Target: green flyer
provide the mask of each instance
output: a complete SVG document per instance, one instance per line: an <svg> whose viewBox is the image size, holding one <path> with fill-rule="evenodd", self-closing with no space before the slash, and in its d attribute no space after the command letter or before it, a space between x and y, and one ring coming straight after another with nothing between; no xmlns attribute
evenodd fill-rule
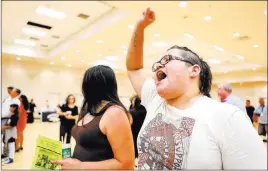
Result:
<svg viewBox="0 0 268 171"><path fill-rule="evenodd" d="M42 136L38 136L36 146L34 158L32 164L32 169L58 170L61 167L58 165L52 164L51 161L56 160L61 160L62 158L62 142L46 137Z"/></svg>

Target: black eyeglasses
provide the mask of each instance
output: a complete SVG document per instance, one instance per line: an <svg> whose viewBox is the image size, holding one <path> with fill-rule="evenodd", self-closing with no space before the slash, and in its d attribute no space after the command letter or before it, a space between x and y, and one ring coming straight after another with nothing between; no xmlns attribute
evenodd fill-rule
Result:
<svg viewBox="0 0 268 171"><path fill-rule="evenodd" d="M153 64L152 68L152 72L156 72L157 70L165 65L172 60L178 60L188 63L192 65L194 65L193 63L189 61L184 59L184 58L171 55L166 55L159 60L159 61L154 64Z"/></svg>

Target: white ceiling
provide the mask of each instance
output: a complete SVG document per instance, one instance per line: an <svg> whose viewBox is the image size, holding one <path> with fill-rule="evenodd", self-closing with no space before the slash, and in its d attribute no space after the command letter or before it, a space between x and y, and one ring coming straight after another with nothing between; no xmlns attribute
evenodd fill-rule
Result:
<svg viewBox="0 0 268 171"><path fill-rule="evenodd" d="M41 39L34 48L30 49L26 47L29 52L27 57L42 57L40 60L49 65L50 62L61 65L66 66L70 64L74 67L83 68L95 65L97 60L106 61L110 62L115 70L121 72L125 72L125 51L128 49L123 49L121 45L128 45L132 31L128 26L134 24L144 8L151 7L156 11L156 22L146 30L145 41L145 64L149 73L153 62L158 60L167 48L175 44L191 48L206 60L219 60L221 64L211 64L214 73L219 73L241 71L252 71L253 68L267 70L267 16L263 13L267 8L267 1L237 1L233 2L223 1L189 1L186 8L178 7L179 1L129 1L125 2L121 1L80 1L76 2L72 1L23 1L19 2L3 1L3 51L6 54L14 54L14 50L17 51L23 46L15 46L13 42L15 38L28 39L29 37L22 34L21 30L25 25L27 21L35 21L44 24L50 25L54 28L48 32L47 36ZM47 17L41 16L35 13L35 9L41 5L45 5L49 7L66 13L66 18L62 20L51 19ZM166 47L153 47L152 42L160 41L168 43ZM91 16L86 20L75 17L80 13L84 13ZM118 60L108 61L106 56L118 56ZM204 21L204 16L212 16L212 21ZM60 35L60 40L52 39L51 35ZM233 36L233 32L239 32L241 36L238 38ZM40 48L40 44L48 44L49 48ZM220 51L214 48L215 45L224 49L224 51ZM185 33L191 34L194 38L185 37ZM244 36L248 36L248 40L240 40ZM253 44L258 44L259 48L253 48ZM244 57L244 60L238 59L237 55ZM160 34L160 37L154 37L156 33ZM104 40L100 45L97 40ZM63 55L65 60L60 60ZM16 55L8 55L12 57Z"/></svg>

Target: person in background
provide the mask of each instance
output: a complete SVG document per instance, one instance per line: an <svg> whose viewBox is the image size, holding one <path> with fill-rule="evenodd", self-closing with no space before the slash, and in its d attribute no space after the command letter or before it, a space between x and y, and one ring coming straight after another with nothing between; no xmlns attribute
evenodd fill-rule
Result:
<svg viewBox="0 0 268 171"><path fill-rule="evenodd" d="M10 95L12 91L14 88L15 87L9 86L7 89L8 96L5 98L4 99L2 103L4 103L9 97L10 99Z"/></svg>
<svg viewBox="0 0 268 171"><path fill-rule="evenodd" d="M21 95L19 98L19 99L21 103L19 107L19 118L17 126L17 131L16 148L16 152L20 152L18 151L23 150L24 133L25 126L26 128L27 120L27 111L29 108L29 104L28 99L25 95Z"/></svg>
<svg viewBox="0 0 268 171"><path fill-rule="evenodd" d="M13 104L17 104L19 107L20 103L20 102L18 98L21 92L19 89L15 88L11 89L13 90L8 90L10 95L10 97L6 99L2 105L1 122L2 125L6 125L5 124L10 117L11 115L9 108L10 110L10 105Z"/></svg>
<svg viewBox="0 0 268 171"><path fill-rule="evenodd" d="M232 87L230 83L226 82L227 83L220 84L218 87L217 91L218 97L219 97L221 102L233 105L239 108L244 112L246 113L246 109L243 103L240 98L232 94Z"/></svg>
<svg viewBox="0 0 268 171"><path fill-rule="evenodd" d="M113 70L108 66L98 65L87 70L84 76L82 86L82 91L84 98L84 100L78 122L73 128L72 135L76 141L76 145L73 153L73 157L68 159L57 161L53 161L53 163L62 165L62 169L70 170L74 169L89 170L119 170L134 169L134 151L133 138L131 132L131 124L132 120L130 115L122 103L119 99L115 74Z"/></svg>
<svg viewBox="0 0 268 171"><path fill-rule="evenodd" d="M259 104L260 104L256 109L253 114L258 116L258 123L259 123L258 127L258 131L259 135L264 136L263 141L267 142L268 132L268 121L267 116L268 118L267 113L267 104L266 106L265 101L263 97L259 98Z"/></svg>
<svg viewBox="0 0 268 171"><path fill-rule="evenodd" d="M221 103L208 97L212 84L212 74L209 65L193 51L186 47L181 47L177 45L172 46L164 53L162 57L152 65L153 77L145 78L144 67L144 54L143 49L145 33L145 29L155 21L155 13L148 7L138 19L133 31L126 60L126 65L129 79L138 96L141 98L141 104L145 107L147 112L145 120L139 134L137 142L139 156L138 165L138 170L173 170L196 169L219 169L223 170L234 169L267 169L267 151L263 143L249 120L248 116L238 108L228 104Z"/></svg>
<svg viewBox="0 0 268 171"><path fill-rule="evenodd" d="M33 123L34 121L34 112L36 105L37 104L35 104L33 99L31 99L29 105L29 109L27 123Z"/></svg>
<svg viewBox="0 0 268 171"><path fill-rule="evenodd" d="M4 140L4 148L3 153L1 156L2 159L4 159L4 161L2 161L2 164L6 165L14 162L15 146L15 141L17 137L17 130L16 128L19 116L19 112L18 110L19 106L16 104L11 104L9 109L11 114L11 116L10 118L5 125L2 125L1 130L5 132L3 140Z"/></svg>
<svg viewBox="0 0 268 171"><path fill-rule="evenodd" d="M135 152L135 157L137 160L138 156L137 141L137 139L138 135L145 119L146 115L146 111L145 107L141 105L141 101L139 97L136 95L132 97L131 98L130 100L131 104L129 108L129 111L133 119L133 122L131 126L133 137ZM135 164L137 164L136 162Z"/></svg>
<svg viewBox="0 0 268 171"><path fill-rule="evenodd" d="M66 103L60 107L61 111L58 111L57 114L59 115L60 121L60 138L59 136L60 141L64 142L65 138L66 133L67 134L66 141L67 144L69 144L71 140L71 131L73 127L75 124L75 122L78 117L78 108L75 104L75 97L71 94L69 95L68 95L66 99Z"/></svg>
<svg viewBox="0 0 268 171"><path fill-rule="evenodd" d="M253 114L255 109L251 104L250 100L246 100L246 108L247 114L249 117L252 123L253 123Z"/></svg>

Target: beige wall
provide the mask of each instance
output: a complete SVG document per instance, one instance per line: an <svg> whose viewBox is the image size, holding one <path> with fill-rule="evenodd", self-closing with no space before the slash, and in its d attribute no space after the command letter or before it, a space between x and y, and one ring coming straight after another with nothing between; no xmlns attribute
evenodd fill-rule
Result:
<svg viewBox="0 0 268 171"><path fill-rule="evenodd" d="M6 87L10 86L14 86L20 88L23 94L27 95L30 98L35 98L36 104L40 107L44 107L46 100L49 100L50 105L55 105L60 102L64 102L66 96L70 93L74 94L77 99L78 105L80 105L82 100L81 89L81 82L85 69L78 69L70 68L62 66L56 66L47 64L39 63L35 61L18 61L5 58L2 62L2 98L7 97ZM233 91L236 95L240 96L243 101L248 98L252 100L255 105L259 96L266 96L267 92L267 82L261 82L243 83L242 85L238 84L233 84ZM121 99L126 106L130 105L129 104L128 98L135 93L130 83L125 74L117 74L118 88ZM215 84L212 88L211 94L213 98L218 99L216 92L216 87ZM227 80L228 78L222 79L220 80Z"/></svg>

